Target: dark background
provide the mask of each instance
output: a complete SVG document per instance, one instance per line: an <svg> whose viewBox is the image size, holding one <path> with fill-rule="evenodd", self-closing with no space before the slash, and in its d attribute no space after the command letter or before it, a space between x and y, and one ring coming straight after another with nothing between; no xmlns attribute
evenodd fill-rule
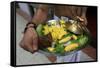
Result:
<svg viewBox="0 0 100 68"><path fill-rule="evenodd" d="M87 19L88 23L87 27L90 31L92 36L93 41L92 39L91 46L94 46L92 47L97 48L97 7L88 7L87 12L86 16L87 14Z"/></svg>

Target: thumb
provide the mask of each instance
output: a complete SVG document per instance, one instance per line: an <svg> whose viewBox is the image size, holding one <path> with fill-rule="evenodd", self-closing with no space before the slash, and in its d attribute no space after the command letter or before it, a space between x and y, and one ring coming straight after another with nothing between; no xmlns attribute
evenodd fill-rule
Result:
<svg viewBox="0 0 100 68"><path fill-rule="evenodd" d="M34 51L37 51L38 49L38 38L34 38L33 41L33 45L32 46Z"/></svg>

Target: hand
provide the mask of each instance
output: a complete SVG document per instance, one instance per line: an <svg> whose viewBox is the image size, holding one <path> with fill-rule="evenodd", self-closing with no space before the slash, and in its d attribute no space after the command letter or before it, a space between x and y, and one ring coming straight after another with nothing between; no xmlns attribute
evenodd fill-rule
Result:
<svg viewBox="0 0 100 68"><path fill-rule="evenodd" d="M77 17L81 22L83 25L87 25L87 20L85 16L79 17L78 15Z"/></svg>
<svg viewBox="0 0 100 68"><path fill-rule="evenodd" d="M24 34L24 35L20 43L20 46L24 49L32 53L34 53L38 48L38 37L36 32L34 28L28 28Z"/></svg>

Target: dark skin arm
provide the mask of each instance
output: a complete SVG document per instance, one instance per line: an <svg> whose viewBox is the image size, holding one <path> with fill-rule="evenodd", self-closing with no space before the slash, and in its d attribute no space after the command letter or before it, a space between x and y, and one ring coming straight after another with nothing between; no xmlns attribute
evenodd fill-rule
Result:
<svg viewBox="0 0 100 68"><path fill-rule="evenodd" d="M21 47L29 52L33 53L38 50L38 36L34 28L30 27L31 26L35 26L33 24L29 24L28 27L30 28L27 28L26 32L25 32L23 37L20 43L20 45ZM38 9L37 10L37 11L33 17L32 22L37 25L46 21L47 17L48 11L47 5L39 5Z"/></svg>
<svg viewBox="0 0 100 68"><path fill-rule="evenodd" d="M20 43L20 45L21 47L29 52L33 53L38 50L38 37L36 32L34 28L28 28L24 34L24 35ZM32 20L32 23L33 21L35 25L36 24L37 25L46 21L48 12L48 9L46 5L41 5L38 9ZM56 61L56 57L54 56L47 56L47 57L51 62L55 62ZM27 25L29 26L33 26L33 24L29 24L31 25Z"/></svg>
<svg viewBox="0 0 100 68"><path fill-rule="evenodd" d="M33 22L37 25L41 23L43 23L47 20L48 10L48 6L46 5L39 5L39 7L36 12L34 16L33 17L32 22Z"/></svg>

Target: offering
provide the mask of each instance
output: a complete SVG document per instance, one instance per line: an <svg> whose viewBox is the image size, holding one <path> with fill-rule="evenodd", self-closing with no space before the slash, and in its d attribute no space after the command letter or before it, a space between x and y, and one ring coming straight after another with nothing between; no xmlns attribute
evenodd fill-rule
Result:
<svg viewBox="0 0 100 68"><path fill-rule="evenodd" d="M43 39L44 40L39 40L44 43L39 45L41 45L41 50L45 51L46 52L59 55L63 55L70 52L79 50L87 45L90 39L89 36L89 32L84 29L81 29L84 27L82 26L79 24L77 23L81 23L75 20L71 20L66 22L65 20L61 19L60 20L56 21L58 20L49 20L46 24L42 24L38 25L37 29L36 30L38 34L39 37ZM88 29L85 27L83 28L85 28Z"/></svg>

